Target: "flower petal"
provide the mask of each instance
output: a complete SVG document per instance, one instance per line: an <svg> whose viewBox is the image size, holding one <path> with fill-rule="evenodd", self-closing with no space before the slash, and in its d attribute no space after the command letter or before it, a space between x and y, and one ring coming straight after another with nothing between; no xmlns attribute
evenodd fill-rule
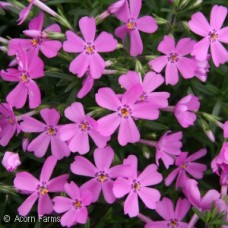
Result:
<svg viewBox="0 0 228 228"><path fill-rule="evenodd" d="M149 60L149 64L153 70L157 72L161 72L164 67L165 67L168 62L168 60L167 56L161 56L159 57L154 59L150 61Z"/></svg>
<svg viewBox="0 0 228 228"><path fill-rule="evenodd" d="M79 36L71 31L67 31L66 34L66 36L67 40L63 43L63 47L64 51L68 52L73 53L83 52L84 51L85 43Z"/></svg>
<svg viewBox="0 0 228 228"><path fill-rule="evenodd" d="M69 198L61 196L57 196L53 198L54 205L53 207L54 211L58 213L62 213L71 209L69 208L72 208L72 200Z"/></svg>
<svg viewBox="0 0 228 228"><path fill-rule="evenodd" d="M43 41L40 47L41 52L48 58L52 58L57 56L60 49L61 49L62 45L63 44L59 41L53 40L49 40L47 41Z"/></svg>
<svg viewBox="0 0 228 228"><path fill-rule="evenodd" d="M167 54L171 54L170 53L175 51L175 41L173 37L166 35L168 36L164 36L163 40L160 43L158 47L158 51L159 51L163 53L169 55Z"/></svg>
<svg viewBox="0 0 228 228"><path fill-rule="evenodd" d="M96 39L94 43L95 45L96 51L101 52L110 52L115 50L117 46L117 40L115 39L114 38L112 34L106 32L102 32Z"/></svg>
<svg viewBox="0 0 228 228"><path fill-rule="evenodd" d="M139 213L138 195L138 194L133 191L131 191L128 196L124 203L124 214L128 214L130 218L137 216Z"/></svg>
<svg viewBox="0 0 228 228"><path fill-rule="evenodd" d="M81 156L77 156L76 155L75 160L71 165L70 168L73 173L79 175L85 176L94 177L96 172L97 172L97 168L88 160L85 158Z"/></svg>
<svg viewBox="0 0 228 228"><path fill-rule="evenodd" d="M158 28L157 24L153 17L149 16L144 16L136 20L137 28L141 31L147 33L154 33Z"/></svg>
<svg viewBox="0 0 228 228"><path fill-rule="evenodd" d="M114 183L113 188L113 192L115 196L115 197L120 198L121 198L127 194L131 191L131 182L128 180L124 178L120 177L119 178L118 177Z"/></svg>
<svg viewBox="0 0 228 228"><path fill-rule="evenodd" d="M102 185L102 191L105 199L107 203L112 204L115 200L116 199L113 193L113 185L114 181L112 180L111 180L104 182Z"/></svg>
<svg viewBox="0 0 228 228"><path fill-rule="evenodd" d="M176 85L179 79L178 74L178 72L176 64L172 63L168 63L166 67L165 73L165 77L166 85L170 84L172 85Z"/></svg>
<svg viewBox="0 0 228 228"><path fill-rule="evenodd" d="M90 63L89 61L90 73L92 78L97 79L101 77L104 72L105 66L105 62L103 58L97 53L92 54L89 59Z"/></svg>
<svg viewBox="0 0 228 228"><path fill-rule="evenodd" d="M129 33L130 37L130 55L134 57L135 57L143 52L143 45L139 31L136 29L134 30Z"/></svg>
<svg viewBox="0 0 228 228"><path fill-rule="evenodd" d="M79 123L85 119L85 114L84 109L82 104L78 102L75 102L70 105L72 106L67 107L64 112L65 117L70 120L76 123Z"/></svg>
<svg viewBox="0 0 228 228"><path fill-rule="evenodd" d="M216 67L219 67L220 64L223 64L227 62L228 60L228 52L220 42L216 41L211 43L211 53L213 61Z"/></svg>
<svg viewBox="0 0 228 228"><path fill-rule="evenodd" d="M46 214L50 214L53 210L53 203L48 194L43 194L45 195L41 195L38 200L38 215L41 216L45 215Z"/></svg>
<svg viewBox="0 0 228 228"><path fill-rule="evenodd" d="M211 11L210 20L210 24L212 28L212 29L219 30L222 26L226 18L227 14L227 7L219 6L218 5L214 5Z"/></svg>
<svg viewBox="0 0 228 228"><path fill-rule="evenodd" d="M93 43L96 31L96 23L94 18L92 18L85 16L86 17L82 17L79 21L79 26L84 38L86 41L87 42Z"/></svg>
<svg viewBox="0 0 228 228"><path fill-rule="evenodd" d="M177 65L178 69L182 75L185 79L188 79L193 77L196 69L196 64L194 60L189 58L184 57L180 57L179 62L178 60Z"/></svg>
<svg viewBox="0 0 228 228"><path fill-rule="evenodd" d="M125 146L128 143L134 143L140 140L140 134L138 129L132 117L128 117L127 119L122 118L121 121L119 130L118 135L118 141L121 146Z"/></svg>
<svg viewBox="0 0 228 228"><path fill-rule="evenodd" d="M206 37L204 38L195 44L192 52L191 55L195 56L196 59L200 61L205 61L208 57L208 51L210 44L208 37Z"/></svg>
<svg viewBox="0 0 228 228"><path fill-rule="evenodd" d="M40 175L40 181L43 182L48 182L50 178L57 163L57 159L53 156L49 156L45 161L42 168Z"/></svg>
<svg viewBox="0 0 228 228"><path fill-rule="evenodd" d="M20 127L23 132L30 133L34 133L43 132L45 129L46 125L43 123L39 121L32 117L26 116L24 117L23 118L23 122L20 123Z"/></svg>

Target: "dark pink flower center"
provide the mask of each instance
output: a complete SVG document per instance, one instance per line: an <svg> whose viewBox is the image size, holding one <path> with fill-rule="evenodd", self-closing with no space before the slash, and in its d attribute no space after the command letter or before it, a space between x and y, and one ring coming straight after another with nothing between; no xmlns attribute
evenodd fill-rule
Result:
<svg viewBox="0 0 228 228"><path fill-rule="evenodd" d="M123 105L123 106L118 108L118 114L120 117L127 118L132 114L132 110L130 109L128 105Z"/></svg>
<svg viewBox="0 0 228 228"><path fill-rule="evenodd" d="M131 186L132 190L135 192L136 192L140 191L141 187L141 183L139 181L135 180L133 180L133 182Z"/></svg>
<svg viewBox="0 0 228 228"><path fill-rule="evenodd" d="M179 59L179 58L177 53L170 53L168 57L168 60L173 63L178 61Z"/></svg>
<svg viewBox="0 0 228 228"><path fill-rule="evenodd" d="M144 101L148 99L148 97L147 93L143 92L144 93L140 96L139 100L141 101Z"/></svg>
<svg viewBox="0 0 228 228"><path fill-rule="evenodd" d="M186 164L188 163L183 163L183 165L182 163L180 167L183 169L186 169L188 165Z"/></svg>
<svg viewBox="0 0 228 228"><path fill-rule="evenodd" d="M178 220L176 219L171 219L168 224L168 227L173 228L175 228L179 226Z"/></svg>
<svg viewBox="0 0 228 228"><path fill-rule="evenodd" d="M8 123L12 125L14 125L15 122L13 118L12 117L8 117Z"/></svg>
<svg viewBox="0 0 228 228"><path fill-rule="evenodd" d="M103 171L99 171L99 172L95 174L95 176L97 179L97 181L102 183L108 181L109 177L109 175Z"/></svg>
<svg viewBox="0 0 228 228"><path fill-rule="evenodd" d="M211 42L213 42L217 40L218 39L218 35L216 31L214 30L209 33L209 38Z"/></svg>
<svg viewBox="0 0 228 228"><path fill-rule="evenodd" d="M34 37L31 42L33 46L37 46L37 45L42 43L42 38L40 37Z"/></svg>
<svg viewBox="0 0 228 228"><path fill-rule="evenodd" d="M128 21L126 25L127 25L128 30L133 31L131 30L135 30L137 25L136 24L136 20L132 18L131 18L129 19L128 20Z"/></svg>
<svg viewBox="0 0 228 228"><path fill-rule="evenodd" d="M80 130L84 132L87 131L91 130L90 129L90 126L88 122L86 121L82 121L79 125Z"/></svg>
<svg viewBox="0 0 228 228"><path fill-rule="evenodd" d="M95 47L92 43L88 42L87 43L84 48L86 52L87 55L91 55L95 53Z"/></svg>
<svg viewBox="0 0 228 228"><path fill-rule="evenodd" d="M24 83L28 83L30 79L30 77L26 74L28 73L22 73L22 75L20 77L21 82Z"/></svg>
<svg viewBox="0 0 228 228"><path fill-rule="evenodd" d="M78 210L82 208L82 201L78 200L75 200L73 203L74 208Z"/></svg>
<svg viewBox="0 0 228 228"><path fill-rule="evenodd" d="M48 190L46 182L42 182L42 183L41 187L40 184L37 189L38 189L40 195L45 196L43 195L48 194L49 190Z"/></svg>
<svg viewBox="0 0 228 228"><path fill-rule="evenodd" d="M52 126L48 126L46 129L46 133L50 136L56 136L57 134L57 129L56 128Z"/></svg>

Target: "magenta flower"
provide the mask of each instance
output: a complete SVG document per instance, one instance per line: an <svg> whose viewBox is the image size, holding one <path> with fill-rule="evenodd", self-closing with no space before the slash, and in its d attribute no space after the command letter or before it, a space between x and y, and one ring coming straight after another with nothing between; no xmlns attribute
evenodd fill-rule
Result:
<svg viewBox="0 0 228 228"><path fill-rule="evenodd" d="M88 152L90 149L89 140L89 136L90 136L96 145L97 147L102 148L106 146L107 142L110 138L102 135L98 132L98 123L94 119L89 116L89 114L85 115L84 110L82 104L78 102L74 102L71 106L65 109L65 117L74 122L75 123L67 124L61 127L59 134L60 134L60 139L63 141L67 141L68 143L69 149L73 152L79 152L80 154L84 154Z"/></svg>
<svg viewBox="0 0 228 228"><path fill-rule="evenodd" d="M162 76L153 72L149 72L144 76L143 83L141 80L141 76L136 72L132 71L128 71L128 73L120 76L119 79L119 83L124 89L128 90L137 85L140 84L142 88L143 92L140 97L139 100L141 102L148 102L154 106L154 109L162 108L166 108L168 105L168 99L170 95L168 92L155 92L153 91L159 87L159 86L163 84L164 80Z"/></svg>
<svg viewBox="0 0 228 228"><path fill-rule="evenodd" d="M198 187L198 182L192 179L189 179L185 184L184 193L188 199L191 204L196 208L201 211L202 211L210 210L211 207L213 202L214 202L220 198L220 193L213 189L208 191L202 198Z"/></svg>
<svg viewBox="0 0 228 228"><path fill-rule="evenodd" d="M39 121L32 117L26 116L23 118L23 122L20 123L20 126L23 132L30 133L41 133L41 134L30 142L27 148L27 151L31 151L34 152L35 156L38 157L43 157L45 154L47 150L50 143L51 143L51 149L52 155L58 159L69 156L70 152L66 143L60 140L59 133L60 126L58 124L60 118L60 114L54 109L50 109L46 108L41 110L40 113L41 116L45 122L45 123Z"/></svg>
<svg viewBox="0 0 228 228"><path fill-rule="evenodd" d="M189 179L186 174L188 173L192 176L197 179L202 179L203 175L203 172L207 169L206 165L195 162L194 161L206 155L207 152L206 149L202 149L192 154L188 157L188 152L182 152L176 160L175 165L179 167L175 169L166 177L165 182L166 186L169 186L177 176L176 187L176 188L181 187L182 189L186 183L187 179Z"/></svg>
<svg viewBox="0 0 228 228"><path fill-rule="evenodd" d="M228 53L226 49L222 46L221 42L228 44L228 27L221 28L226 18L227 14L227 7L215 5L211 10L210 21L210 25L204 15L200 12L193 14L189 23L189 28L195 33L200 36L205 37L202 40L195 44L192 53L198 60L202 61L207 60L208 50L210 46L212 59L216 67L228 61Z"/></svg>
<svg viewBox="0 0 228 228"><path fill-rule="evenodd" d="M219 175L223 172L227 173L228 171L228 142L224 142L224 143L218 155L212 160L211 167L214 173L218 174Z"/></svg>
<svg viewBox="0 0 228 228"><path fill-rule="evenodd" d="M62 226L65 226L70 227L76 224L77 223L81 224L85 224L87 220L88 216L88 212L87 207L91 204L92 200L92 195L90 191L82 189L82 187L79 188L72 180L69 184L67 182L64 186L65 191L70 197L71 198L60 196L56 196L53 200L54 204L53 208L55 212L60 213L64 213L60 221Z"/></svg>
<svg viewBox="0 0 228 228"><path fill-rule="evenodd" d="M15 88L8 94L6 99L9 104L17 109L22 108L25 104L28 95L29 105L31 109L39 106L41 102L41 96L39 87L33 79L36 79L44 76L44 64L40 58L36 55L34 51L29 51L21 50L18 54L18 69L10 68L6 70L8 71L1 70L1 75L4 81L8 81L15 82L19 82Z"/></svg>
<svg viewBox="0 0 228 228"><path fill-rule="evenodd" d="M141 9L142 4L142 0L134 1L136 0L130 0L128 5L128 1L126 0L124 5L121 8L121 9L114 13L117 18L122 22L125 24L123 25L122 25L115 30L115 35L123 40L124 40L127 34L128 33L130 37L130 54L135 57L143 52L143 45L139 31L145 32L150 34L155 32L156 31L158 27L153 17L149 16L144 16L139 18L139 14Z"/></svg>
<svg viewBox="0 0 228 228"><path fill-rule="evenodd" d="M202 61L200 61L194 58L194 60L196 63L195 77L196 77L203 82L205 82L207 79L207 74L209 71L210 66L208 62L208 61L210 57L209 55L206 60Z"/></svg>
<svg viewBox="0 0 228 228"><path fill-rule="evenodd" d="M42 10L54 17L58 16L56 12L55 12L46 5L39 0L28 0L29 4L28 6L21 10L20 15L19 13L18 25L20 25L25 21L29 14L33 5L35 5Z"/></svg>
<svg viewBox="0 0 228 228"><path fill-rule="evenodd" d="M165 73L165 80L166 84L170 84L173 85L177 84L178 80L178 70L179 70L182 76L186 79L192 78L196 69L196 64L194 60L190 58L184 57L189 54L190 54L192 50L195 43L195 41L194 41L189 38L184 38L179 40L176 46L175 45L175 41L173 37L169 36L165 36L163 40L161 42L158 47L158 51L166 55L162 56L152 60L149 63L153 70L160 73L165 66L166 66Z"/></svg>
<svg viewBox="0 0 228 228"><path fill-rule="evenodd" d="M18 153L11 152L7 151L8 152L5 152L2 160L2 164L8 172L12 172L16 170L17 168L21 163L20 158L18 154Z"/></svg>
<svg viewBox="0 0 228 228"><path fill-rule="evenodd" d="M124 146L128 143L134 143L140 140L140 134L138 129L133 119L134 118L153 120L157 119L159 117L159 113L158 109L154 109L153 104L141 102L137 102L143 93L142 86L140 85L136 85L130 89L125 92L121 97L115 94L113 90L109 88L101 88L96 95L96 101L98 105L109 110L114 111L114 113L108 115L98 120L98 125L99 123L98 130L102 135L109 136L113 134L115 130L119 127L118 137L118 141L120 145Z"/></svg>
<svg viewBox="0 0 228 228"><path fill-rule="evenodd" d="M112 35L106 32L102 32L94 41L96 30L96 23L94 18L84 17L79 20L79 26L83 36L85 40L83 40L76 34L71 31L66 31L67 40L63 43L63 47L64 51L72 53L80 53L71 63L69 68L70 72L78 75L78 77L82 77L86 72L90 68L91 77L95 79L100 78L104 71L105 67L105 60L101 57L99 53L115 51L117 45L117 41L113 37Z"/></svg>
<svg viewBox="0 0 228 228"><path fill-rule="evenodd" d="M2 146L6 146L17 130L17 135L20 131L20 128L17 122L16 117L11 106L9 104L5 103L1 103L0 106L0 145Z"/></svg>
<svg viewBox="0 0 228 228"><path fill-rule="evenodd" d="M57 162L56 158L50 155L45 161L40 174L40 180L37 180L34 176L27 172L21 172L17 173L14 182L14 187L18 190L30 195L21 205L18 209L18 213L22 216L26 216L29 212L33 206L38 198L38 216L42 216L46 214L50 214L53 210L53 204L48 194L50 192L64 192L64 186L69 176L68 174L61 175L50 180L52 173Z"/></svg>
<svg viewBox="0 0 228 228"><path fill-rule="evenodd" d="M29 30L26 30L22 32L29 37L31 37L31 39L22 39L18 38L14 39L11 39L9 43L9 49L8 54L11 55L15 55L18 50L22 47L24 49L28 50L33 49L38 55L39 49L46 57L51 58L57 56L59 50L61 49L62 45L60 41L48 39L48 32L61 32L61 29L58 24L52 24L42 31L42 29L44 21L44 14L41 12L38 16L32 19L29 23Z"/></svg>
<svg viewBox="0 0 228 228"><path fill-rule="evenodd" d="M93 194L93 202L97 201L102 190L102 192L107 203L113 203L116 199L112 192L113 184L114 183L113 179L119 177L127 177L132 174L129 169L129 165L117 165L110 168L112 162L114 158L114 152L111 147L107 147L102 149L95 149L94 154L95 167L91 162L85 158L81 156L76 156L74 161L71 165L71 171L75 174L84 176L93 177L93 178L84 184L81 188L90 190Z"/></svg>
<svg viewBox="0 0 228 228"><path fill-rule="evenodd" d="M163 162L166 168L168 169L170 165L174 164L174 163L176 156L180 155L181 153L182 141L181 143L182 137L183 137L182 132L171 133L171 131L168 131L162 136L156 144L156 154L155 161L156 159L156 164L159 165L159 160L160 158Z"/></svg>
<svg viewBox="0 0 228 228"><path fill-rule="evenodd" d="M167 228L165 227L172 228L177 228L175 227L182 228L187 228L189 223L181 222L186 215L190 208L190 204L187 199L178 199L176 206L176 209L174 210L173 204L171 200L165 197L161 200L161 201L157 203L156 212L165 220L163 221L158 221L147 223L144 228Z"/></svg>
<svg viewBox="0 0 228 228"><path fill-rule="evenodd" d="M223 128L223 134L224 138L228 138L228 122L227 120L224 124L224 128L223 126L224 130Z"/></svg>
<svg viewBox="0 0 228 228"><path fill-rule="evenodd" d="M192 125L193 125L196 119L196 115L195 112L199 110L200 104L198 97L195 96L191 94L189 94L181 99L175 106L174 109L174 114L177 119L177 120L179 123L183 128L187 128Z"/></svg>
<svg viewBox="0 0 228 228"><path fill-rule="evenodd" d="M121 198L127 194L128 195L124 203L124 214L128 214L130 217L134 217L139 214L139 210L138 197L141 199L146 206L151 209L155 209L156 205L160 198L160 194L159 191L153 188L147 187L153 185L160 183L162 180L162 175L157 172L157 166L153 164L146 167L143 172L138 175L137 170L137 165L138 161L136 156L130 154L127 159L124 160L124 164L128 164L131 165L131 176L127 178L118 177L114 183L113 189L114 197Z"/></svg>
<svg viewBox="0 0 228 228"><path fill-rule="evenodd" d="M91 77L90 71L89 69L86 73L86 77L83 81L82 84L82 88L78 91L77 96L80 99L84 97L90 92L93 87L94 83L95 80Z"/></svg>

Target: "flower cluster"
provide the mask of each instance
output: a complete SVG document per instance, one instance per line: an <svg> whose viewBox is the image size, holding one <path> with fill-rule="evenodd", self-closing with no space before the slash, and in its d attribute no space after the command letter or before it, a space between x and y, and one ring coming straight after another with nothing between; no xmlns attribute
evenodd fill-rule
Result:
<svg viewBox="0 0 228 228"><path fill-rule="evenodd" d="M65 15L59 8L58 13L49 7L48 1L30 0L25 5L16 1L0 2L0 7L12 13L19 12L18 26L29 20L28 27L21 36L9 39L0 37L0 50L11 59L10 64L0 71L1 80L7 89L1 95L6 97L0 104L0 146L8 148L2 157L2 165L13 183L15 193L28 196L17 210L20 216L27 216L38 200L36 211L39 217L46 215L59 215L61 226L71 227L80 224L89 224L90 213L100 204L108 204L107 209L118 205L127 219L137 217L143 222L146 228L160 228L195 227L198 219L202 219L208 227L212 224L228 225L227 191L228 187L228 121L220 122L219 115L222 105L227 106L222 100L228 90L221 85L221 91L211 84L207 84L210 72L221 74L219 66L228 62L228 50L221 43L228 44L228 27L224 26L227 14L227 7L218 5L212 6L209 23L203 13L195 11L183 24L189 30L178 37L176 19L184 12L199 6L201 0L191 5L190 1L168 1L175 13L169 10L169 21L155 15L141 15L141 8L149 2L140 0L119 0L113 3L102 13L96 16L83 16L78 19L78 29L71 25L70 13ZM213 172L220 177L221 194L217 191L217 187L209 188L206 183L207 193L202 197L201 184L205 174L213 176ZM210 115L211 104L206 107L204 97L211 94L219 97ZM119 27L100 26L100 23L113 19L115 25L121 22ZM215 126L223 130L222 145L215 132ZM167 24L170 28L163 33L158 33L161 24ZM222 149L215 157L213 149L216 142ZM151 211L152 220L144 215L144 211ZM33 159L34 165L26 167L28 159ZM212 171L207 170L208 166L206 159L210 159ZM147 41L152 44L156 40L155 44L148 48ZM200 41L194 34L203 37ZM37 168L41 175L37 179ZM195 213L191 217L190 207ZM176 91L182 88L182 94ZM67 86L63 92L62 86ZM39 162L43 163L41 170ZM112 214L114 209L107 212Z"/></svg>

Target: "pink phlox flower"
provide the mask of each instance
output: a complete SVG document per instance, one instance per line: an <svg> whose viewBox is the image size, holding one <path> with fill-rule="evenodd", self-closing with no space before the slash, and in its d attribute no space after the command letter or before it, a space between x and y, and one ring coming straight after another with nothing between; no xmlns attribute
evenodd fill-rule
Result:
<svg viewBox="0 0 228 228"><path fill-rule="evenodd" d="M167 131L159 140L156 144L156 155L155 157L156 163L159 167L159 160L160 158L163 162L166 168L167 169L168 169L170 165L174 164L174 162L176 158L176 156L180 155L181 153L182 142L181 141L183 136L182 132L171 133L171 131Z"/></svg>
<svg viewBox="0 0 228 228"><path fill-rule="evenodd" d="M124 5L128 3L125 3L128 1L126 0L119 0L111 4L108 8L108 12L112 14L120 13L118 14L120 14L124 7Z"/></svg>
<svg viewBox="0 0 228 228"><path fill-rule="evenodd" d="M121 38L123 42L125 38L128 33L130 37L130 54L135 57L143 52L143 45L139 31L151 34L155 32L156 31L158 27L154 18L150 16L147 16L139 17L139 15L141 8L142 4L142 0L134 1L136 0L129 0L129 4L127 0L126 0L124 4L118 11L114 13L117 18L122 22L125 23L119 27L115 30L115 35L120 38Z"/></svg>
<svg viewBox="0 0 228 228"><path fill-rule="evenodd" d="M0 8L7 9L9 8L7 7L13 7L13 4L9 3L10 2L0 1Z"/></svg>
<svg viewBox="0 0 228 228"><path fill-rule="evenodd" d="M163 40L161 42L158 47L158 51L166 55L162 56L154 59L149 62L149 64L152 68L154 70L159 73L166 65L165 74L165 80L166 84L176 85L179 79L178 75L178 71L181 71L180 72L183 77L183 78L188 79L193 77L196 69L196 64L194 60L185 56L191 53L192 50L195 43L195 41L194 41L189 38L184 38L179 40L177 44L178 45L175 45L175 41L173 37L169 36L165 36Z"/></svg>
<svg viewBox="0 0 228 228"><path fill-rule="evenodd" d="M39 0L28 0L29 4L27 7L23 8L19 14L18 25L20 25L25 21L29 14L31 10L33 5L35 5L42 10L54 17L58 16L57 13L50 8L45 4Z"/></svg>
<svg viewBox="0 0 228 228"><path fill-rule="evenodd" d="M90 71L91 77L95 79L100 78L104 71L105 67L105 60L101 57L99 53L111 52L115 50L117 46L117 41L110 33L102 32L95 40L96 26L95 18L83 17L79 20L79 26L84 39L81 38L76 34L71 31L67 31L66 34L67 40L63 43L63 47L64 51L72 53L80 53L70 64L69 70L74 74L76 74L79 78L83 76L90 67Z"/></svg>
<svg viewBox="0 0 228 228"><path fill-rule="evenodd" d="M113 192L116 198L121 198L128 194L128 195L124 203L124 214L128 214L131 217L136 217L139 213L139 209L138 196L142 200L146 207L150 209L155 209L157 203L160 199L160 192L156 189L147 187L149 186L157 184L162 181L162 175L157 172L157 167L154 163L148 166L138 175L137 166L138 161L136 156L130 154L127 159L124 160L124 164L128 164L131 165L131 176L127 178L120 177L116 179L114 183Z"/></svg>
<svg viewBox="0 0 228 228"><path fill-rule="evenodd" d="M201 61L197 60L194 56L193 58L196 63L196 69L194 74L195 76L196 77L203 82L205 82L207 79L207 73L209 72L210 66L208 60L209 62L210 56L208 55L207 59L203 61Z"/></svg>
<svg viewBox="0 0 228 228"><path fill-rule="evenodd" d="M40 50L46 57L51 58L57 56L59 50L61 49L62 45L60 41L48 39L48 32L61 32L61 29L59 25L55 23L47 27L46 29L42 30L43 25L44 21L44 13L41 12L38 16L32 19L29 23L29 29L22 32L27 36L32 38L28 39L22 39L18 38L12 39L9 42L9 47L8 54L11 55L15 55L19 48L23 48L27 50L33 49L37 54Z"/></svg>
<svg viewBox="0 0 228 228"><path fill-rule="evenodd" d="M81 99L82 98L86 96L91 90L93 88L94 82L95 81L91 76L89 68L86 73L86 78L83 80L82 84L82 88L78 91L77 96L77 98Z"/></svg>
<svg viewBox="0 0 228 228"><path fill-rule="evenodd" d="M2 146L6 146L15 133L16 131L18 135L19 131L20 133L20 128L17 122L16 117L11 106L9 104L5 103L1 103L0 106L0 145Z"/></svg>
<svg viewBox="0 0 228 228"><path fill-rule="evenodd" d="M159 86L163 84L164 80L162 76L153 72L148 72L144 77L142 82L141 76L138 73L133 71L129 71L128 73L120 76L119 79L119 83L124 89L128 90L135 86L135 85L140 84L143 90L143 92L140 97L139 100L141 102L149 102L149 103L154 105L154 109L161 108L166 108L168 105L168 99L170 95L168 92L154 92Z"/></svg>
<svg viewBox="0 0 228 228"><path fill-rule="evenodd" d="M211 207L213 203L215 203L220 197L220 193L214 189L210 190L202 197L198 187L198 183L196 180L190 179L185 183L185 186L183 190L183 191L185 195L189 201L194 207L203 212L209 210L210 210Z"/></svg>
<svg viewBox="0 0 228 228"><path fill-rule="evenodd" d="M52 173L57 162L57 159L53 156L49 156L45 161L40 174L40 179L38 180L31 174L27 172L18 172L14 180L14 187L18 190L24 193L29 194L29 197L22 203L18 209L18 213L22 216L26 216L30 211L38 198L38 216L42 216L46 214L50 214L53 210L53 203L48 193L53 192L64 192L64 186L69 176L68 174L64 174L54 178L50 180Z"/></svg>
<svg viewBox="0 0 228 228"><path fill-rule="evenodd" d="M90 190L93 194L93 202L97 201L101 192L103 193L105 201L110 204L114 202L116 198L114 195L112 190L114 181L112 180L119 177L127 177L131 175L131 170L129 169L129 165L117 165L113 167L110 167L114 158L114 152L111 147L107 147L102 149L97 149L94 151L94 155L95 167L91 162L85 158L81 156L76 156L74 161L71 165L71 170L74 174L91 177L93 178L84 184L81 188Z"/></svg>
<svg viewBox="0 0 228 228"><path fill-rule="evenodd" d="M196 119L196 115L195 112L199 110L200 104L198 97L195 96L191 94L188 95L184 97L180 100L178 102L175 106L174 109L174 114L177 119L177 120L179 123L183 128L187 128L192 125L193 125Z"/></svg>
<svg viewBox="0 0 228 228"><path fill-rule="evenodd" d="M203 175L203 173L207 168L207 166L193 161L197 160L206 155L207 152L206 149L202 149L192 154L188 157L188 152L183 152L180 154L176 160L175 165L179 167L175 169L166 177L165 182L166 186L169 186L177 176L176 187L176 188L180 187L183 188L188 178L187 173L191 175L193 177L197 179L202 179Z"/></svg>
<svg viewBox="0 0 228 228"><path fill-rule="evenodd" d="M12 172L16 170L17 168L21 163L20 158L18 154L18 153L11 152L7 151L8 152L5 152L2 160L2 164L8 172Z"/></svg>
<svg viewBox="0 0 228 228"><path fill-rule="evenodd" d="M58 159L69 156L70 152L70 151L66 143L60 140L59 134L59 130L61 126L57 124L59 123L60 116L59 112L55 109L51 109L45 108L40 111L40 114L45 123L39 121L32 117L27 116L23 117L23 122L20 123L20 126L23 132L30 133L40 133L40 135L31 141L27 147L27 151L33 151L36 157L43 157L47 151L50 143L51 145L51 149L52 155Z"/></svg>
<svg viewBox="0 0 228 228"><path fill-rule="evenodd" d="M88 212L87 207L91 204L93 196L91 192L85 189L79 188L72 180L70 183L66 183L64 186L65 191L69 197L60 196L56 196L53 200L54 204L53 208L55 212L60 213L64 213L62 216L60 221L62 226L65 226L70 227L78 223L79 224L85 224L87 220L88 216Z"/></svg>
<svg viewBox="0 0 228 228"><path fill-rule="evenodd" d="M99 133L98 129L98 125L97 121L92 118L89 114L86 115L82 104L78 102L74 102L70 107L66 108L64 113L66 118L70 120L74 123L63 125L60 130L60 139L63 141L67 141L68 143L69 149L73 152L79 152L80 154L84 154L88 152L89 152L90 148L89 141L89 136L90 136L96 145L97 147L102 148L106 146L107 142L110 138L109 136L104 136Z"/></svg>
<svg viewBox="0 0 228 228"><path fill-rule="evenodd" d="M31 109L39 106L41 102L41 95L40 90L34 79L36 79L44 76L44 65L43 61L39 58L33 50L27 51L21 49L17 56L18 60L18 69L8 68L7 71L1 70L1 76L3 80L13 82L18 82L17 86L8 94L6 99L9 104L17 109L22 108L25 104L28 96L29 106Z"/></svg>
<svg viewBox="0 0 228 228"><path fill-rule="evenodd" d="M109 110L113 111L113 113L106 116L98 120L98 125L99 123L98 129L101 134L107 136L111 136L119 126L118 137L118 141L120 145L124 146L128 143L134 143L140 140L140 134L138 129L133 119L134 118L152 120L156 120L159 116L159 110L154 108L154 105L149 103L137 102L143 93L142 86L138 84L125 92L123 95L119 96L110 88L103 88L99 89L96 95L96 101L98 105Z"/></svg>
<svg viewBox="0 0 228 228"><path fill-rule="evenodd" d="M227 120L224 124L223 134L224 138L228 138L228 122Z"/></svg>
<svg viewBox="0 0 228 228"><path fill-rule="evenodd" d="M227 173L228 171L228 142L224 142L224 143L218 155L212 160L211 167L214 173L218 174L216 175L221 175L222 171L223 172Z"/></svg>
<svg viewBox="0 0 228 228"><path fill-rule="evenodd" d="M200 36L205 37L195 44L193 50L191 54L196 57L196 59L200 61L204 61L207 59L208 51L209 47L210 47L212 59L216 67L228 61L228 53L224 46L222 46L221 42L228 44L228 27L221 28L226 18L227 14L227 7L220 6L214 5L211 11L210 18L210 25L204 15L200 12L193 14L189 22L189 26L190 30Z"/></svg>
<svg viewBox="0 0 228 228"><path fill-rule="evenodd" d="M190 204L188 200L179 198L177 202L175 210L173 204L171 200L165 197L161 200L161 201L157 203L156 212L165 220L163 221L158 221L147 223L144 228L167 228L165 227L172 228L186 228L188 227L188 223L182 222L183 219L186 215L190 208Z"/></svg>

